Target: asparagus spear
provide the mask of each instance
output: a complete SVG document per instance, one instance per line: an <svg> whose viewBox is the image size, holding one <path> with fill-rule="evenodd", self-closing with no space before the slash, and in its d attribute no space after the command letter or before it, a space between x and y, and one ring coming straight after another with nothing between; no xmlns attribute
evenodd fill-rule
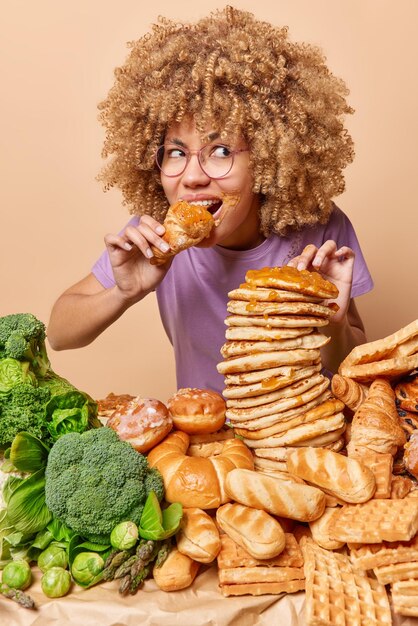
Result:
<svg viewBox="0 0 418 626"><path fill-rule="evenodd" d="M16 602L21 606L25 608L32 609L36 608L34 601L31 597L20 590L16 589L10 587L4 583L0 583L0 593L6 597Z"/></svg>

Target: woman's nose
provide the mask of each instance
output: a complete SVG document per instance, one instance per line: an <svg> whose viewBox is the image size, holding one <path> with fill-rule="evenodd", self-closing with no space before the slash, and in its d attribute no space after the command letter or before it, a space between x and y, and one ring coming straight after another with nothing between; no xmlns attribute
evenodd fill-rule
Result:
<svg viewBox="0 0 418 626"><path fill-rule="evenodd" d="M183 183L188 186L192 186L205 185L209 184L210 178L202 169L200 165L197 153L191 154L182 177Z"/></svg>

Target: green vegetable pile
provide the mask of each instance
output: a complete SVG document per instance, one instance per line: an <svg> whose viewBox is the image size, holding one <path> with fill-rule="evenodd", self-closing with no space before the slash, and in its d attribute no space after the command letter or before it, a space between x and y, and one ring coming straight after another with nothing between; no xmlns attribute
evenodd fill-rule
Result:
<svg viewBox="0 0 418 626"><path fill-rule="evenodd" d="M50 451L45 475L46 479L45 493L47 506L54 516L77 533L96 543L109 543L110 534L114 526L123 520L131 520L138 525L148 495L151 490L155 492L159 500L164 496L164 488L162 478L157 470L149 468L146 457L134 450L128 442L121 441L115 431L106 427L81 433L70 433L59 438Z"/></svg>
<svg viewBox="0 0 418 626"><path fill-rule="evenodd" d="M51 446L62 435L69 432L83 432L89 428L102 426L97 417L97 405L88 394L77 389L70 383L52 370L47 354L45 343L46 332L44 324L30 313L7 315L0 318L0 448L9 445L20 431L27 431Z"/></svg>

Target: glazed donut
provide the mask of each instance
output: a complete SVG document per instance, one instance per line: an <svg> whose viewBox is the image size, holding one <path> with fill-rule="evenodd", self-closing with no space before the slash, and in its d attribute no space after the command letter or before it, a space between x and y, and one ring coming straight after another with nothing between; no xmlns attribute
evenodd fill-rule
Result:
<svg viewBox="0 0 418 626"><path fill-rule="evenodd" d="M164 441L151 450L147 457L149 467L156 467L160 472L163 478L165 490L165 499L169 502L180 502L185 508L195 507L206 510L216 508L231 500L225 489L225 482L228 472L236 468L253 469L254 465L252 453L239 438L225 439L221 454L208 458L187 456L186 452L189 446L189 435L181 431L174 431L167 436Z"/></svg>
<svg viewBox="0 0 418 626"><path fill-rule="evenodd" d="M139 452L143 453L147 452L161 441L172 430L173 424L167 408L163 403L156 399L150 398L143 398L139 396L135 396L118 407L109 418L106 425L115 430L121 440L127 441Z"/></svg>
<svg viewBox="0 0 418 626"><path fill-rule="evenodd" d="M181 388L168 400L167 405L174 423L175 428L192 435L199 434L213 433L222 428L225 422L225 417L226 405L222 396L218 393L209 389Z"/></svg>

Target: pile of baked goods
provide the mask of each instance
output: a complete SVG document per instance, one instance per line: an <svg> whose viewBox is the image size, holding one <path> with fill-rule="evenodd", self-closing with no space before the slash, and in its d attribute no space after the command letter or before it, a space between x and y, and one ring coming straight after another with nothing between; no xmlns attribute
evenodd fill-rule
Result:
<svg viewBox="0 0 418 626"><path fill-rule="evenodd" d="M226 338L218 371L225 373L225 397L207 389L179 389L164 408L139 398L113 396L114 412L108 423L135 446L153 441L147 451L148 463L163 474L167 502L181 502L185 513L170 556L153 578L166 592L190 586L201 569L217 562L220 592L225 596L279 594L306 590L305 625L392 624L392 612L418 616L418 371L417 352L418 320L386 338L354 348L331 381L321 374L320 348L328 339L320 332L336 308L326 301L336 296L334 287L316 275L287 268L272 268L247 273L246 283L229 294ZM155 436L137 437L134 427L126 424L122 413L141 417L150 405L157 413L144 430L155 431ZM103 400L103 413L111 411ZM167 431L162 435L160 418Z"/></svg>
<svg viewBox="0 0 418 626"><path fill-rule="evenodd" d="M224 396L227 404L227 418L237 433L255 453L255 467L261 470L286 471L286 457L290 446L327 446L334 450L342 449L345 424L343 412L344 404L332 396L329 380L322 372L320 349L331 340L319 330L327 325L337 306L325 301L338 295L337 288L317 273L288 267L276 267L247 271L246 282L229 294L226 341L220 350L224 359L216 368L225 376Z"/></svg>

